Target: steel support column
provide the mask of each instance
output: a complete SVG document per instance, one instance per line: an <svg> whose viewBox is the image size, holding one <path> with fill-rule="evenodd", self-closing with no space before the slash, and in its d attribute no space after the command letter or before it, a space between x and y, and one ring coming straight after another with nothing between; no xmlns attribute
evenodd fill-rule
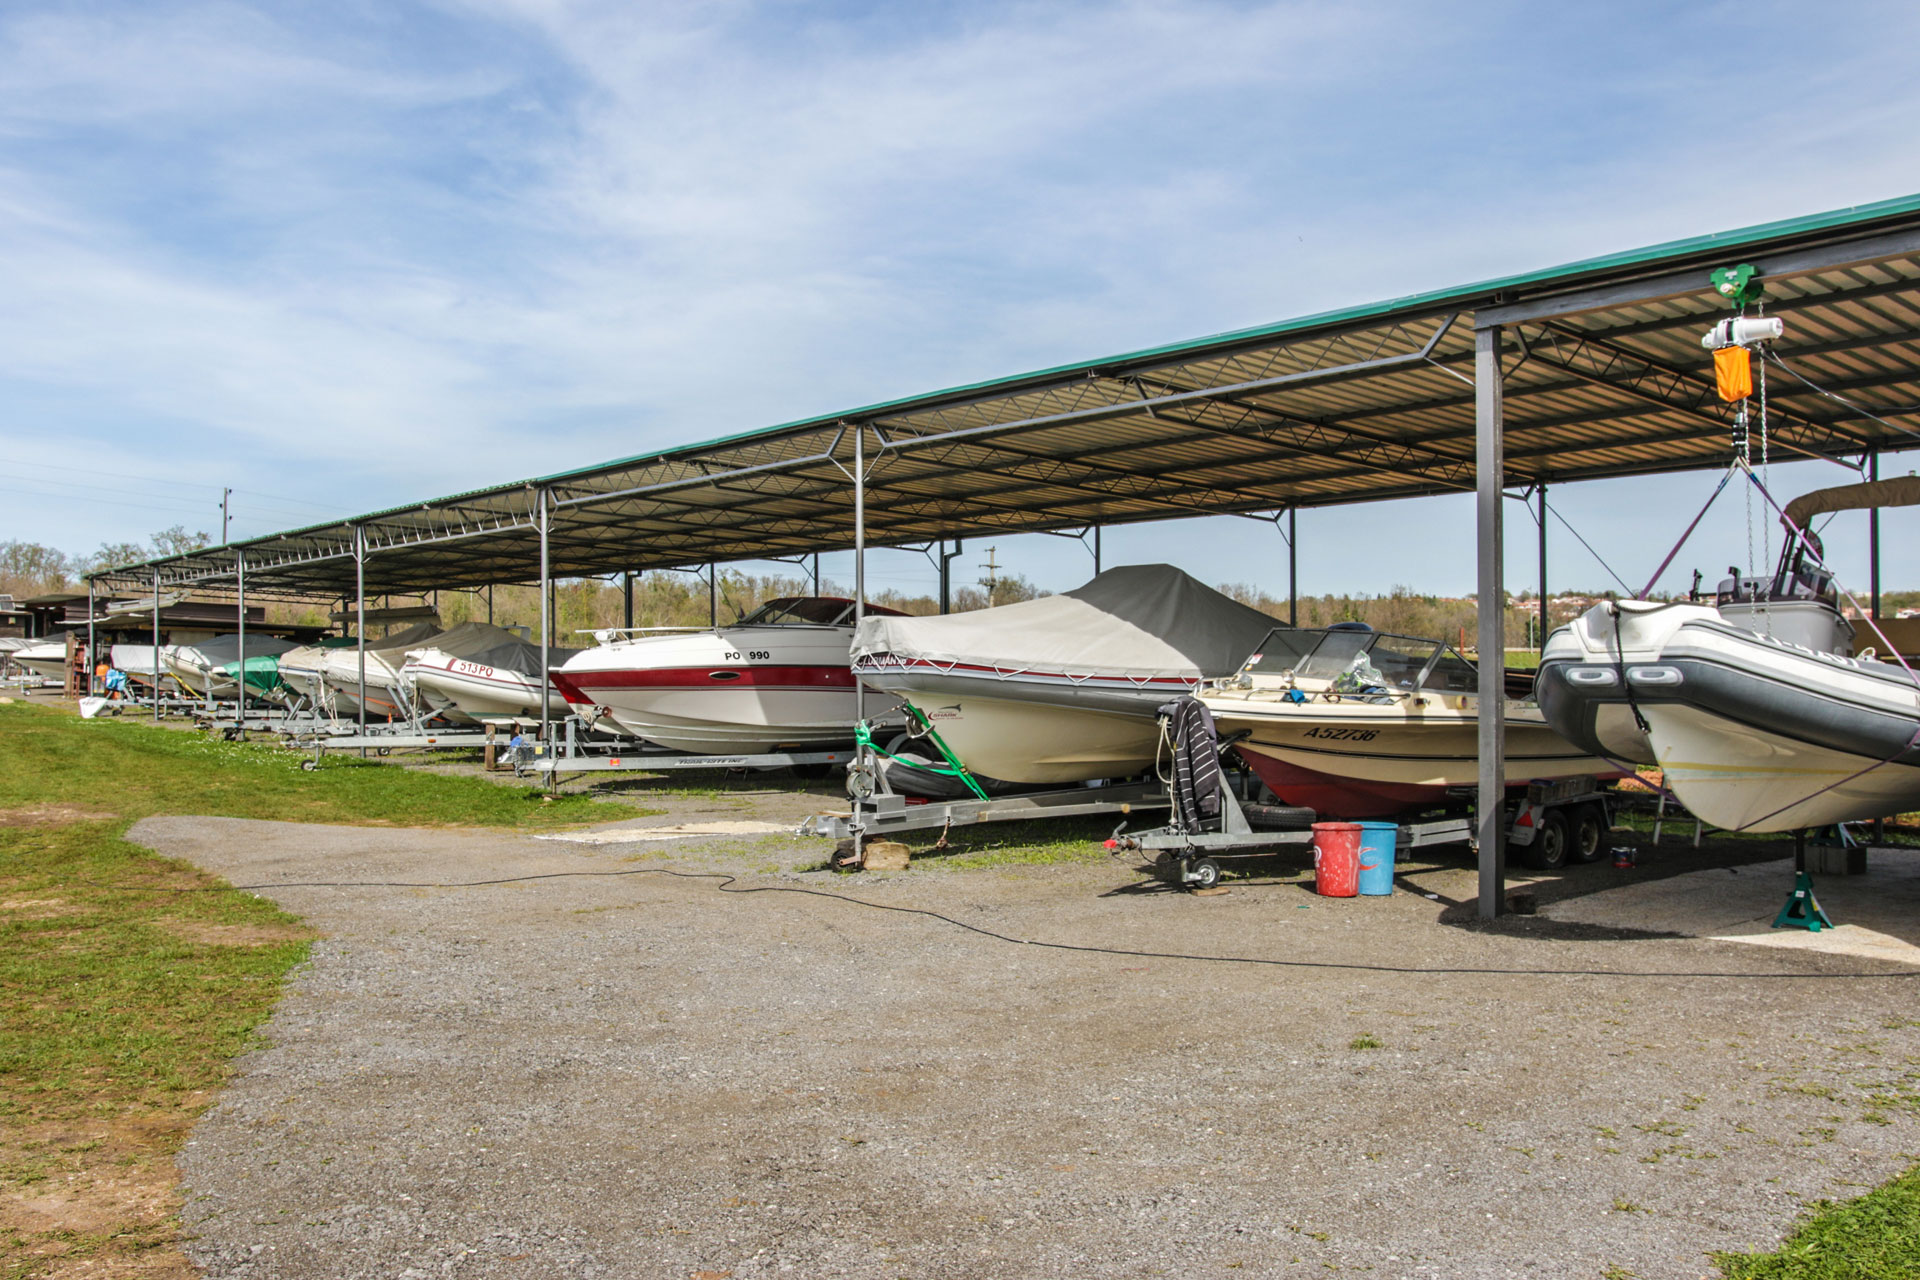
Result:
<svg viewBox="0 0 1920 1280"><path fill-rule="evenodd" d="M629 630L633 629L633 574L631 570L623 572L623 627Z"/></svg>
<svg viewBox="0 0 1920 1280"><path fill-rule="evenodd" d="M1881 571L1880 508L1874 507L1869 509L1870 594L1870 617L1875 621L1880 620L1882 611L1881 590ZM1868 477L1870 481L1878 481L1878 449L1868 452Z"/></svg>
<svg viewBox="0 0 1920 1280"><path fill-rule="evenodd" d="M711 628L718 630L717 610L718 606L717 581L717 564L709 562L707 566L707 574L709 581L709 624Z"/></svg>
<svg viewBox="0 0 1920 1280"><path fill-rule="evenodd" d="M87 582L88 590L88 632L85 669L86 679L86 694L94 697L97 693L94 684L94 672L98 666L95 618L96 613L95 584L90 577Z"/></svg>
<svg viewBox="0 0 1920 1280"><path fill-rule="evenodd" d="M951 612L951 562L963 554L964 539L955 538L952 551L946 550L945 539L941 539L941 548L939 560L939 613L944 616Z"/></svg>
<svg viewBox="0 0 1920 1280"><path fill-rule="evenodd" d="M1102 571L1101 525L1095 524L1092 528L1092 550L1095 576L1099 575Z"/></svg>
<svg viewBox="0 0 1920 1280"><path fill-rule="evenodd" d="M1288 626L1297 626L1297 509L1290 507L1287 512L1288 528L1287 534L1289 595L1288 604Z"/></svg>
<svg viewBox="0 0 1920 1280"><path fill-rule="evenodd" d="M1478 914L1481 919L1494 919L1503 910L1505 865L1504 786L1504 656L1503 514L1504 463L1502 373L1500 362L1502 328L1495 326L1475 331L1477 539L1478 777L1477 818L1478 856Z"/></svg>
<svg viewBox="0 0 1920 1280"><path fill-rule="evenodd" d="M540 702L540 741L545 744L550 742L550 658L552 619L550 588L550 554L549 541L550 511L548 490L543 487L536 491L536 509L539 539L541 623Z"/></svg>
<svg viewBox="0 0 1920 1280"><path fill-rule="evenodd" d="M364 738L366 726L366 636L365 577L366 543L364 525L355 525L354 553L356 580L356 619L358 722L360 736Z"/></svg>
<svg viewBox="0 0 1920 1280"><path fill-rule="evenodd" d="M811 570L813 593L817 597L821 592L820 556L817 551L811 554Z"/></svg>
<svg viewBox="0 0 1920 1280"><path fill-rule="evenodd" d="M247 693L246 668L246 622L245 557L243 549L236 549L235 567L237 608L237 660L236 693L239 726L244 730ZM211 689L213 673L210 669L208 677Z"/></svg>
<svg viewBox="0 0 1920 1280"><path fill-rule="evenodd" d="M161 681L160 644L160 602L159 571L157 565L152 571L152 658L153 666L152 705L153 719L156 723L160 717L160 685Z"/></svg>
<svg viewBox="0 0 1920 1280"><path fill-rule="evenodd" d="M1537 649L1543 653L1549 624L1548 615L1548 507L1548 486L1543 480L1537 487L1539 507L1538 516L1538 600Z"/></svg>

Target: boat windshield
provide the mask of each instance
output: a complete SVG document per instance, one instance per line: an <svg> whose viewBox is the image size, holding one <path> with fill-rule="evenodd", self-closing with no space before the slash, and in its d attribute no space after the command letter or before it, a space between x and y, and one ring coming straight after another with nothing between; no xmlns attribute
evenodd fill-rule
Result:
<svg viewBox="0 0 1920 1280"><path fill-rule="evenodd" d="M1363 630L1328 629L1273 632L1246 668L1251 674L1283 676L1290 672L1296 680L1318 681L1359 691L1366 689L1468 693L1477 692L1477 670L1454 650L1436 641Z"/></svg>
<svg viewBox="0 0 1920 1280"><path fill-rule="evenodd" d="M767 601L732 625L741 626L816 625L833 625L851 621L854 602L844 599L813 597L789 597Z"/></svg>

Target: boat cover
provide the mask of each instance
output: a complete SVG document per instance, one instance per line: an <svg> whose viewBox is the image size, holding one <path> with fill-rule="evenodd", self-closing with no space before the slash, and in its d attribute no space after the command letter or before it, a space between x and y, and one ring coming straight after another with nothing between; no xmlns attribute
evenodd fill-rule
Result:
<svg viewBox="0 0 1920 1280"><path fill-rule="evenodd" d="M866 617L859 625L851 651L855 660L874 654L1015 671L1189 679L1222 677L1237 672L1269 633L1283 624L1210 588L1177 568L1163 564L1116 566L1084 585L1059 595L955 615L920 617Z"/></svg>
<svg viewBox="0 0 1920 1280"><path fill-rule="evenodd" d="M237 632L214 637L210 639L174 647L183 657L189 653L197 653L209 667L219 667L236 662L239 656L239 637ZM296 649L297 645L282 639L266 635L252 634L247 637L247 654L250 662L254 657L277 656Z"/></svg>
<svg viewBox="0 0 1920 1280"><path fill-rule="evenodd" d="M1920 477L1907 476L1831 487L1806 493L1789 502L1784 509L1787 520L1804 530L1810 518L1819 514L1847 510L1920 505Z"/></svg>
<svg viewBox="0 0 1920 1280"><path fill-rule="evenodd" d="M540 670L541 646L512 631L482 623L463 623L424 642L408 645L408 651L415 652L432 649L475 663L532 676ZM558 666L584 649L554 646L549 651L550 666Z"/></svg>

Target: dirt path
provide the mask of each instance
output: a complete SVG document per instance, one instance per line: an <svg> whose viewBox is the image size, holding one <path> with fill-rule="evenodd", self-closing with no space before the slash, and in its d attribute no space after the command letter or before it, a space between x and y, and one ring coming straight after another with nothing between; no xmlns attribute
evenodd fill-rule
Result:
<svg viewBox="0 0 1920 1280"><path fill-rule="evenodd" d="M794 894L722 895L710 882L645 875L534 880L483 888L295 887L293 881L437 882L648 867L687 848L592 846L487 834L378 831L179 818L143 821L132 838L264 891L329 934L184 1154L191 1255L215 1277L513 1276L908 1277L1321 1275L1352 1267L1380 1277L1578 1276L1701 1277L1708 1249L1770 1246L1806 1198L1858 1192L1914 1160L1920 1065L1914 982L1890 964L1681 937L1586 942L1439 925L1441 904L1414 894L1330 903L1283 883L1203 899L1144 889L1126 864L841 879L782 873L742 883L843 892L877 904L925 907L1010 936L1109 947L1357 965L1568 971L1556 976L1200 963L1014 946L931 919ZM1727 980L1702 972L1871 976Z"/></svg>

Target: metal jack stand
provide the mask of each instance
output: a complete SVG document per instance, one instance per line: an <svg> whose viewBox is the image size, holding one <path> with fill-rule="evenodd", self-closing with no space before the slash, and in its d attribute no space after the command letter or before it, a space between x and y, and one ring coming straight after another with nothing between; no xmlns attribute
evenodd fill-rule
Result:
<svg viewBox="0 0 1920 1280"><path fill-rule="evenodd" d="M1833 923L1820 906L1814 893L1813 882L1806 868L1806 833L1804 829L1795 832L1795 865L1796 873L1794 887L1787 901L1773 922L1772 928L1800 928L1812 932L1834 927Z"/></svg>

